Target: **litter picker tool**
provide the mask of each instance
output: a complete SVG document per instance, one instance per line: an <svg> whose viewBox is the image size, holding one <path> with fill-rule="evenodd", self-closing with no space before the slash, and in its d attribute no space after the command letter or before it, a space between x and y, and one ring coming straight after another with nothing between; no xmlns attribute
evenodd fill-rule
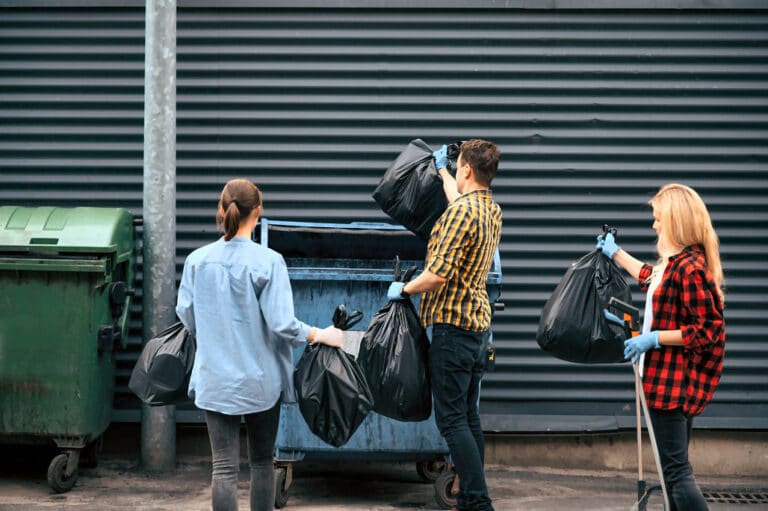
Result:
<svg viewBox="0 0 768 511"><path fill-rule="evenodd" d="M637 502L633 505L632 510L645 511L651 492L661 490L663 497L665 510L670 510L669 501L656 441L641 380L638 362L632 364L635 378L636 423L638 458L638 469ZM621 317L614 316L612 317L606 316L609 320L622 326L627 338L639 336L639 310L635 307L612 296L609 302L610 311L620 313ZM641 410L644 417L648 431L660 483L660 486L647 487L644 477L642 451L642 431Z"/></svg>

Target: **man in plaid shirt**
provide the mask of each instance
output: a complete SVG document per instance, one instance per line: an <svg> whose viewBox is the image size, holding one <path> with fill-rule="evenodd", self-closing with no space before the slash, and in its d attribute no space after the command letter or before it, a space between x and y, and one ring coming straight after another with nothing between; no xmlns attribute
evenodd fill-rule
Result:
<svg viewBox="0 0 768 511"><path fill-rule="evenodd" d="M445 146L435 153L436 163L444 182L444 189L450 203L431 231L424 272L407 284L393 282L388 292L388 299L406 298L415 293L424 293L420 306L420 320L425 327L432 326L432 340L429 353L429 368L437 425L448 446L459 480L456 511L493 511L484 474L484 439L478 411L479 387L484 369L490 333L491 308L486 289L487 276L500 240L501 224L501 208L493 201L490 185L497 169L500 152L496 144L475 138L463 143L457 161L456 180L447 171Z"/></svg>
<svg viewBox="0 0 768 511"><path fill-rule="evenodd" d="M694 478L688 458L688 449L694 416L701 414L712 399L722 373L725 337L722 284L723 277L719 253L719 242L705 204L693 189L679 184L667 184L649 202L653 209L654 227L658 235L657 245L660 261L656 266L642 263L617 246L612 234L598 238L598 248L637 278L647 295L642 334L625 341L625 357L635 363L644 355L643 389L648 403L672 510L698 511L709 509Z"/></svg>

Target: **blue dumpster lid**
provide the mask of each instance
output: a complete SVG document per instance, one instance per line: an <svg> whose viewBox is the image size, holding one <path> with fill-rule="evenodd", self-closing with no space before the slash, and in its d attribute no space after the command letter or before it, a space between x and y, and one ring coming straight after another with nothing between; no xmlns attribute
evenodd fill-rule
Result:
<svg viewBox="0 0 768 511"><path fill-rule="evenodd" d="M397 255L403 260L423 260L426 254L426 243L408 230L401 226L382 223L365 222L335 223L302 222L275 220L262 217L256 233L259 242L277 251L287 258L336 259L368 260L393 259Z"/></svg>
<svg viewBox="0 0 768 511"><path fill-rule="evenodd" d="M94 208L90 207L70 208L43 207L31 208L10 206L0 206L0 251L23 252L48 252L97 253L101 254L117 253L116 261L121 261L131 256L134 248L133 219L129 211L117 208Z"/></svg>

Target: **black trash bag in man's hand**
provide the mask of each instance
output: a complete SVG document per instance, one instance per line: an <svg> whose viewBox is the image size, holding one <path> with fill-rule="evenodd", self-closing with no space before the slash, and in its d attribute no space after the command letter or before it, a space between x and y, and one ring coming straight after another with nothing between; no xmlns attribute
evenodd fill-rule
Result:
<svg viewBox="0 0 768 511"><path fill-rule="evenodd" d="M185 328L181 322L177 322L164 330L146 343L132 372L128 386L142 401L149 405L158 406L188 401L188 389L196 351L196 341L194 336Z"/></svg>
<svg viewBox="0 0 768 511"><path fill-rule="evenodd" d="M428 357L429 343L411 300L391 300L375 314L361 342L359 358L374 398L374 411L382 415L401 421L422 421L430 416L432 406L428 367ZM401 279L398 260L396 264L395 280L406 282L415 271L415 266L408 270Z"/></svg>
<svg viewBox="0 0 768 511"><path fill-rule="evenodd" d="M611 297L615 297L627 303L631 303L631 291L618 266L598 249L576 260L567 271L543 309L538 327L537 342L545 351L562 360L579 363L625 363L623 352L625 336L621 328L612 325L603 315L603 310L608 309Z"/></svg>
<svg viewBox="0 0 768 511"><path fill-rule="evenodd" d="M395 220L425 240L429 238L433 225L447 207L447 201L443 188L443 182L436 168L432 149L419 138L411 141L405 149L388 168L379 184L373 193L373 197L383 211Z"/></svg>
<svg viewBox="0 0 768 511"><path fill-rule="evenodd" d="M315 343L307 346L294 370L294 381L297 391L299 408L310 430L326 443L338 447L344 445L351 437L365 418L373 406L373 398L360 368L351 355L339 349Z"/></svg>

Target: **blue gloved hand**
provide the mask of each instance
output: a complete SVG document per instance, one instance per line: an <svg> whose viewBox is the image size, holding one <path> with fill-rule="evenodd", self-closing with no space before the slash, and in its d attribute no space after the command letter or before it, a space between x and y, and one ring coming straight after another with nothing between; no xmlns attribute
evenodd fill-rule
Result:
<svg viewBox="0 0 768 511"><path fill-rule="evenodd" d="M651 332L644 334L625 340L624 345L624 356L627 361L631 358L633 364L635 364L639 359L641 355L650 349L659 348L660 346L658 339L659 335L658 331L651 331Z"/></svg>
<svg viewBox="0 0 768 511"><path fill-rule="evenodd" d="M598 235L597 240L596 249L600 249L609 259L612 259L616 252L622 248L616 244L613 233L605 233L605 237L603 239L603 235Z"/></svg>
<svg viewBox="0 0 768 511"><path fill-rule="evenodd" d="M433 156L435 159L435 164L437 169L446 168L448 161L447 150L447 146L443 145L439 150L433 152Z"/></svg>
<svg viewBox="0 0 768 511"><path fill-rule="evenodd" d="M405 282L392 282L388 290L387 295L387 300L406 300L407 298L402 295L402 290L405 285Z"/></svg>
<svg viewBox="0 0 768 511"><path fill-rule="evenodd" d="M624 325L624 321L606 309L604 309L603 312L604 317L609 321L623 327Z"/></svg>

